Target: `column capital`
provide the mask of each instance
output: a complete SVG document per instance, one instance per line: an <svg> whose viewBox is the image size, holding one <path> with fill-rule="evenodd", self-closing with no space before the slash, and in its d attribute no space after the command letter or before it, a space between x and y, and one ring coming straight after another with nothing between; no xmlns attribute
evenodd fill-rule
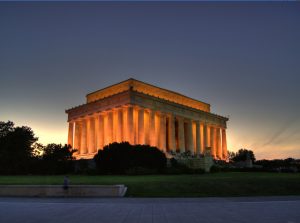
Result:
<svg viewBox="0 0 300 223"><path fill-rule="evenodd" d="M87 120L87 116L83 117L81 117L77 119L79 122L82 122Z"/></svg>
<svg viewBox="0 0 300 223"><path fill-rule="evenodd" d="M199 120L192 120L197 124L201 124L201 121Z"/></svg>
<svg viewBox="0 0 300 223"><path fill-rule="evenodd" d="M94 114L90 114L86 116L86 119L93 119L95 115Z"/></svg>
<svg viewBox="0 0 300 223"><path fill-rule="evenodd" d="M169 112L165 114L169 117L174 117L176 116L172 113Z"/></svg>
<svg viewBox="0 0 300 223"><path fill-rule="evenodd" d="M110 113L111 112L113 111L111 110L105 110L101 112L101 114L106 115Z"/></svg>
<svg viewBox="0 0 300 223"><path fill-rule="evenodd" d="M155 113L161 116L166 116L167 113L159 110L155 110Z"/></svg>
<svg viewBox="0 0 300 223"><path fill-rule="evenodd" d="M161 117L167 117L167 113L163 112L161 112L159 113Z"/></svg>
<svg viewBox="0 0 300 223"><path fill-rule="evenodd" d="M149 108L145 108L143 109L147 112L152 112L154 110Z"/></svg>
<svg viewBox="0 0 300 223"><path fill-rule="evenodd" d="M133 104L126 104L124 105L120 106L123 108L135 107L134 106Z"/></svg>
<svg viewBox="0 0 300 223"><path fill-rule="evenodd" d="M146 110L145 107L140 106L136 106L134 107L140 111L141 110Z"/></svg>
<svg viewBox="0 0 300 223"><path fill-rule="evenodd" d="M93 114L93 118L100 118L98 117L102 114L99 112Z"/></svg>
<svg viewBox="0 0 300 223"><path fill-rule="evenodd" d="M175 118L180 121L183 121L184 119L185 118L181 116L177 116L176 114Z"/></svg>
<svg viewBox="0 0 300 223"><path fill-rule="evenodd" d="M112 111L115 112L113 111L118 111L120 109L117 107L115 107L110 110Z"/></svg>
<svg viewBox="0 0 300 223"><path fill-rule="evenodd" d="M173 113L167 113L166 115L169 119L175 123L176 117Z"/></svg>
<svg viewBox="0 0 300 223"><path fill-rule="evenodd" d="M213 124L208 125L209 127L215 129L217 126Z"/></svg>

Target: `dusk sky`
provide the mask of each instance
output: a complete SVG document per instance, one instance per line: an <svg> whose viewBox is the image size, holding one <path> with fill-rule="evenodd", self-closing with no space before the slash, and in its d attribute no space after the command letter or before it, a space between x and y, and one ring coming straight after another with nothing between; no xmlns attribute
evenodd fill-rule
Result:
<svg viewBox="0 0 300 223"><path fill-rule="evenodd" d="M130 78L134 78L157 86L179 92L185 95L211 104L212 112L230 118L228 124L228 149L232 152L244 147L253 150L257 158L300 158L300 2L254 2L250 3L160 2L150 3L142 2L113 2L109 3L99 2L82 3L78 2L29 2L18 3L0 2L0 121L12 120L17 125L26 125L32 128L41 143L67 143L67 120L66 109L85 103L86 94Z"/></svg>

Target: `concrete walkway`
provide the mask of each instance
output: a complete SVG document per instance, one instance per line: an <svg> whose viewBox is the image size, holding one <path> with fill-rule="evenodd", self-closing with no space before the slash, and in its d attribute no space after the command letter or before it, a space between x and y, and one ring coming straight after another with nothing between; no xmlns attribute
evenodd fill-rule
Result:
<svg viewBox="0 0 300 223"><path fill-rule="evenodd" d="M289 197L265 197L243 198L89 198L29 198L0 198L0 223L48 223L52 222L57 223L126 223L170 222L175 223L179 222L183 223L198 222L206 223L210 222L215 223L222 222L231 223L235 222L242 223L300 223L300 196L293 196Z"/></svg>

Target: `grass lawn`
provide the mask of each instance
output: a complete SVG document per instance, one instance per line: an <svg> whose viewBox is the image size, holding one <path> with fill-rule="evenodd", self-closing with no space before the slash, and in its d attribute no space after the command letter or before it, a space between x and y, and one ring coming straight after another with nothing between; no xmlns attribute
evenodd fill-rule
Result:
<svg viewBox="0 0 300 223"><path fill-rule="evenodd" d="M89 185L108 184L125 184L128 188L126 196L131 197L193 197L216 196L247 196L292 195L300 195L300 174L284 173L246 173L230 172L228 173L218 173L195 175L154 175L132 176L91 176L73 175L69 176L71 183L76 185L83 184ZM0 185L6 185L13 184L17 185L28 184L47 184L60 185L63 181L63 176L0 176Z"/></svg>

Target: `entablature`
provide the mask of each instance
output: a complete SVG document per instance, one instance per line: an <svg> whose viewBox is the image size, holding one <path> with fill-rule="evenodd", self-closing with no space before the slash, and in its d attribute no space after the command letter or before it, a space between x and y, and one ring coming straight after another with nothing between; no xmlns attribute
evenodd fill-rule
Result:
<svg viewBox="0 0 300 223"><path fill-rule="evenodd" d="M130 90L113 95L109 97L104 98L100 100L89 103L82 105L66 110L66 112L68 115L68 121L69 121L93 114L102 112L113 109L119 107L129 105L137 105L144 108L162 112L166 113L170 113L176 116L180 116L186 118L199 121L211 125L218 125L226 129L226 123L228 120L228 118L186 106L179 104L160 98L155 97L139 92L130 89Z"/></svg>

